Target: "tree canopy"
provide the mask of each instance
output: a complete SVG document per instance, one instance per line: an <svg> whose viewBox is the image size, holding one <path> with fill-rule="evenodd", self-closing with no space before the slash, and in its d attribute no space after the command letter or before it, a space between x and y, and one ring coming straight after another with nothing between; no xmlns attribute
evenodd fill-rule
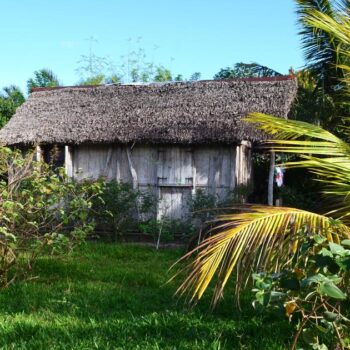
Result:
<svg viewBox="0 0 350 350"><path fill-rule="evenodd" d="M228 67L220 69L220 71L214 75L214 79L242 78L257 77L266 77L281 76L282 74L268 67L261 65L257 63L247 63L239 62L232 67Z"/></svg>
<svg viewBox="0 0 350 350"><path fill-rule="evenodd" d="M59 80L57 76L49 69L44 68L44 69L39 70L34 72L34 77L29 79L28 79L27 83L28 93L30 93L31 92L33 88L42 87L52 87L59 86L61 85Z"/></svg>
<svg viewBox="0 0 350 350"><path fill-rule="evenodd" d="M0 94L0 128L4 126L12 116L15 112L18 107L25 101L25 97L19 88L13 85L4 88Z"/></svg>

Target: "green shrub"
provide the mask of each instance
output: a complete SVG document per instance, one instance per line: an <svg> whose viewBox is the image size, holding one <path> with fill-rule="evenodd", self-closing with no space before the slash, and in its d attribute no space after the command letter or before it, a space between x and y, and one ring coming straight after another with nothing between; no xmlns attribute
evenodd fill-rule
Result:
<svg viewBox="0 0 350 350"><path fill-rule="evenodd" d="M291 320L293 319L297 322L295 335L292 348L294 349L299 341L310 346L314 349L328 349L328 347L342 349L350 347L350 323L348 311L350 287L349 281L350 273L350 240L346 240L336 243L330 242L323 236L316 235L311 237L304 235L303 244L303 256L296 260L294 269L285 270L278 274L271 274L261 273L253 275L255 282L255 298L254 305L258 308L265 307L278 310Z"/></svg>
<svg viewBox="0 0 350 350"><path fill-rule="evenodd" d="M182 241L187 241L190 236L194 233L194 229L189 220L172 219L165 217L160 220L155 219L151 219L147 221L139 223L139 230L143 233L147 234L153 237L157 248L158 249L161 241L168 242L172 241L176 238Z"/></svg>
<svg viewBox="0 0 350 350"><path fill-rule="evenodd" d="M145 215L146 217L152 215L155 211L156 200L150 191L144 192L133 189L132 185L128 183L121 183L116 181L104 182L102 179L98 182L102 185L102 190L100 196L96 197L93 202L93 214L97 224L102 228L100 229L112 228L112 235L114 239L126 232L134 231L137 230L139 220L141 220Z"/></svg>
<svg viewBox="0 0 350 350"><path fill-rule="evenodd" d="M99 194L99 184L76 184L67 180L64 173L64 169L57 169L53 171L47 164L33 161L33 154L23 155L20 151L2 147L0 151L0 263L0 287L5 287L18 278L26 278L37 258L43 254L56 254L72 250L75 245L83 242L87 234L93 230L94 224L89 218L92 198Z"/></svg>

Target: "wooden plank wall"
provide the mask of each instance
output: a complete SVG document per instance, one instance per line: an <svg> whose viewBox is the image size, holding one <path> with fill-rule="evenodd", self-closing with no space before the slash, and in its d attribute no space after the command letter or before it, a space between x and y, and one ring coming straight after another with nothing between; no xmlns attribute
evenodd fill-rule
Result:
<svg viewBox="0 0 350 350"><path fill-rule="evenodd" d="M238 184L247 184L251 175L250 144L244 142L238 146L228 146L218 145L189 147L173 145L137 145L133 147L126 145L86 145L76 146L71 152L72 159L71 163L73 177L78 180L87 179L96 179L102 176L109 180L132 183L137 181L137 188L143 191L153 191L159 200L157 217L160 218L165 215L174 218L179 218L188 215L186 207L188 200L198 188L222 198Z"/></svg>

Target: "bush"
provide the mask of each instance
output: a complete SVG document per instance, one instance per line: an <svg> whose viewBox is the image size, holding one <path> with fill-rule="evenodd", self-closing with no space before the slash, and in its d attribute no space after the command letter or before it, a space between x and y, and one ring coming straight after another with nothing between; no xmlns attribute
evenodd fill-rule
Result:
<svg viewBox="0 0 350 350"><path fill-rule="evenodd" d="M64 169L57 169L53 171L47 164L33 161L33 154L23 155L20 151L2 147L0 151L0 281L0 287L5 287L18 278L25 278L30 272L35 261L43 254L56 254L72 250L74 246L83 242L87 234L93 230L94 224L89 218L92 198L99 194L99 184L83 184L77 185L73 182L69 182L64 175Z"/></svg>
<svg viewBox="0 0 350 350"><path fill-rule="evenodd" d="M296 326L297 330L294 339L292 349L296 347L298 341L300 340L315 349L328 349L328 347L342 349L350 347L350 321L345 313L348 308L350 286L349 282L350 270L350 240L345 240L338 244L329 241L323 236L316 235L311 237L305 236L303 243L303 254L295 263L294 269L284 271L278 274L271 274L261 273L253 275L255 282L255 300L254 304L256 308L265 307L282 311L290 320L294 319L298 322Z"/></svg>
<svg viewBox="0 0 350 350"><path fill-rule="evenodd" d="M96 197L93 202L93 214L97 224L102 230L106 230L106 228L112 228L112 237L114 239L126 232L136 230L138 222L142 217L146 216L146 217L155 212L156 201L150 192L143 192L133 189L131 184L125 183L121 183L116 181L106 182L100 180L99 182L102 188L100 196Z"/></svg>
<svg viewBox="0 0 350 350"><path fill-rule="evenodd" d="M172 219L165 217L160 220L155 219L151 219L145 222L139 223L139 229L140 231L153 237L158 250L161 240L167 242L174 241L175 237L179 238L183 241L185 241L195 232L191 223L187 220Z"/></svg>

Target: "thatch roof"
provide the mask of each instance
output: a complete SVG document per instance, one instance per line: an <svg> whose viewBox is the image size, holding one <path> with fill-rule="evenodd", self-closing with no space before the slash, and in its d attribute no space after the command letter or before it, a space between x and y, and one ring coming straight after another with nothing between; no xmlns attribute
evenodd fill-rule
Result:
<svg viewBox="0 0 350 350"><path fill-rule="evenodd" d="M141 85L113 85L81 87L47 88L35 90L7 124L0 132L0 142L10 145L21 144L28 145L53 143L68 144L95 143L127 143L134 142L157 143L181 143L185 144L204 143L235 143L242 140L260 141L264 134L239 120L250 112L261 112L286 117L297 90L296 80L292 77L276 77L274 78L187 82Z"/></svg>

